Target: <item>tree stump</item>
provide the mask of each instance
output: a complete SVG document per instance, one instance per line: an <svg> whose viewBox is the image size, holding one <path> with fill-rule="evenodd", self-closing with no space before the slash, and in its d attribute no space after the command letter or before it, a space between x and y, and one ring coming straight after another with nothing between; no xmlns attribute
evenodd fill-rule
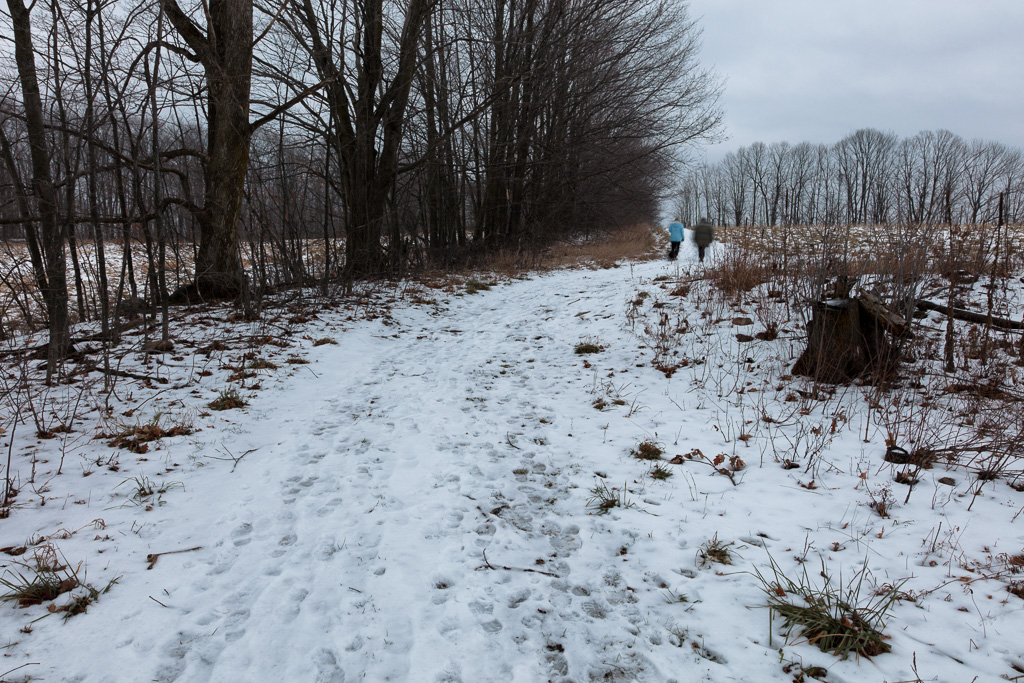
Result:
<svg viewBox="0 0 1024 683"><path fill-rule="evenodd" d="M814 378L816 381L835 384L848 382L868 372L873 373L889 369L895 357L894 351L885 334L887 329L894 333L905 331L905 325L900 317L890 313L872 292L867 292L856 298L839 298L816 302L808 329L807 347L793 366L792 373Z"/></svg>

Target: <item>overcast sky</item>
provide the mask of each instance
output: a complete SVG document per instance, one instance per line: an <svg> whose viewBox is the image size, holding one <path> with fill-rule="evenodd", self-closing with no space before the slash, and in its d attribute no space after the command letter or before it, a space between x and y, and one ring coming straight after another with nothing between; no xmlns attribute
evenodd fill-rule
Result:
<svg viewBox="0 0 1024 683"><path fill-rule="evenodd" d="M756 141L835 142L858 128L872 127L907 136L923 130L945 128L966 138L987 138L1024 148L1024 0L690 0L690 14L703 30L702 64L713 67L726 81L723 101L728 141L706 151L713 162L729 151Z"/></svg>

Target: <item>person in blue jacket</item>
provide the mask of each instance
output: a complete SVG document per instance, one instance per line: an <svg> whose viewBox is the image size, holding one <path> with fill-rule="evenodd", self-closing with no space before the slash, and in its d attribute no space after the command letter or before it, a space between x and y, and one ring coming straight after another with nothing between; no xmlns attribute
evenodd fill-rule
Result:
<svg viewBox="0 0 1024 683"><path fill-rule="evenodd" d="M677 216L669 226L670 242L669 260L674 260L678 257L680 246L684 236L684 227Z"/></svg>

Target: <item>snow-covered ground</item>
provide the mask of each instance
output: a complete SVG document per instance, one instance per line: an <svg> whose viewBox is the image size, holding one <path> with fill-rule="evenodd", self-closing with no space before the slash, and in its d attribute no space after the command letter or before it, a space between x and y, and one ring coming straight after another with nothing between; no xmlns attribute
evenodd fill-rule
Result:
<svg viewBox="0 0 1024 683"><path fill-rule="evenodd" d="M177 355L147 369L172 381L147 387L124 379L111 414L127 424L145 423L159 412L164 426L193 419L198 432L150 443L148 452L136 455L92 439L100 410L85 411L74 431L37 441L31 420L15 429L12 467L19 492L9 518L0 520L0 543L4 570L24 572L40 548L53 547L61 564L79 568L79 580L101 590L117 579L82 615L53 612L84 589L35 606L0 605L4 680L87 681L681 681L792 681L807 669L828 681L998 681L1024 672L1024 602L979 569L1022 551L1021 495L1000 481L990 482L976 498L964 473L926 470L909 501L883 519L868 506L886 485L901 504L907 487L893 483L882 437L858 408L865 400L857 388L824 403L797 400L790 424L763 421L793 407L784 399L803 385L786 375L801 342L793 326L777 340L738 344L732 315L701 321L693 298L669 295L693 265L685 260L549 273L460 297L441 291L400 294L383 317L354 305L322 310L294 336L257 323L246 334L273 334L288 346L254 349L280 369L259 371L260 390L241 390L249 406L217 413L207 409L249 347L239 342L211 355L186 346L210 343L219 312L178 332ZM907 579L885 630L892 653L843 661L804 642L786 643L778 618L770 629L765 594L754 572L771 577L772 558L788 576L847 582L867 561L866 598L877 587ZM674 351L689 360L670 377L652 367L652 335L661 311L693 323ZM658 481L632 452L645 440L660 445L670 478ZM731 566L705 558L715 537L733 554ZM732 479L700 458L723 454ZM600 515L596 491L621 503ZM587 340L603 349L579 356L573 348ZM818 432L798 430L799 419L817 420ZM306 358L308 365L286 365L288 356ZM787 456L801 467L783 469Z"/></svg>

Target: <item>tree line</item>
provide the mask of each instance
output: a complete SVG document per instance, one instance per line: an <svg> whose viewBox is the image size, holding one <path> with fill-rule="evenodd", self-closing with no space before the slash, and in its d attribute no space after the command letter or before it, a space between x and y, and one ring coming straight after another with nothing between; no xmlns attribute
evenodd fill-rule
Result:
<svg viewBox="0 0 1024 683"><path fill-rule="evenodd" d="M152 305L220 297L256 298L278 284L327 286L402 273L427 263L444 265L501 249L531 249L555 239L654 219L681 147L718 137L720 83L699 64L700 29L677 0L173 0L35 0L7 0L0 35L0 227L6 240L24 239L26 256L5 267L4 281L29 281L46 308L50 369L70 350L69 319L102 321L104 341L112 339L123 302L142 297ZM21 311L31 324L30 304Z"/></svg>
<svg viewBox="0 0 1024 683"><path fill-rule="evenodd" d="M675 207L681 218L691 223L706 215L721 225L911 225L970 224L1024 221L1024 155L1019 149L988 140L967 141L947 130L927 131L901 139L894 133L868 128L854 132L834 144L758 142L729 153L718 163L704 163L688 171L676 192Z"/></svg>

